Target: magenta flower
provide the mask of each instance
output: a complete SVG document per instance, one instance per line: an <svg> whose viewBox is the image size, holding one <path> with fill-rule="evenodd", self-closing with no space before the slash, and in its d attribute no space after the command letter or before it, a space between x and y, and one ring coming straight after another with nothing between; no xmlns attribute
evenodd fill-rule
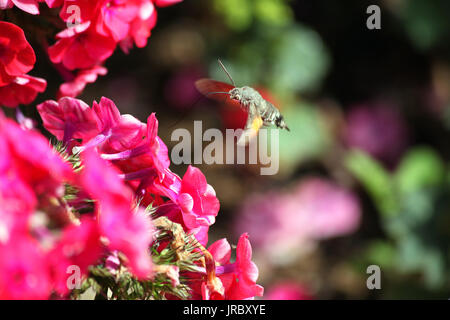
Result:
<svg viewBox="0 0 450 320"><path fill-rule="evenodd" d="M131 22L138 16L140 7L141 0L116 0L112 1L104 1L107 3L100 7L96 25L96 32L105 36L110 36L117 42L118 42L126 38L129 32Z"/></svg>
<svg viewBox="0 0 450 320"><path fill-rule="evenodd" d="M0 243L0 300L21 299L47 299L50 295L52 288L51 275L49 271L49 265L44 252L39 246L37 242L29 236L21 233L14 233L7 243Z"/></svg>
<svg viewBox="0 0 450 320"><path fill-rule="evenodd" d="M6 118L0 113L0 238L0 242L8 240L13 232L17 230L27 230L30 216L37 207L46 205L49 198L61 195L64 190L63 182L73 181L74 177L71 166L62 160L49 145L47 140L37 132L23 129L16 123Z"/></svg>
<svg viewBox="0 0 450 320"><path fill-rule="evenodd" d="M142 278L150 276L152 265L149 253L149 247L152 240L152 227L150 218L140 209L136 210L133 209L133 196L131 190L122 181L119 177L119 172L112 166L103 160L92 150L88 149L82 155L84 166L80 179L80 183L98 203L97 206L97 215L102 236L106 237L109 243L107 248L121 252L128 258L128 264L131 270L137 277Z"/></svg>
<svg viewBox="0 0 450 320"><path fill-rule="evenodd" d="M252 261L252 248L248 238L248 234L245 233L240 236L236 250L236 261L230 264L231 252L231 247L225 238L214 242L208 249L209 253L211 254L215 262L212 266L207 263L206 267L207 279L202 285L202 298L206 300L213 299L238 300L251 299L257 296L263 296L264 288L256 283L258 276L258 268ZM214 281L216 276L220 281Z"/></svg>
<svg viewBox="0 0 450 320"><path fill-rule="evenodd" d="M19 125L12 121L0 115L0 138L3 142L3 144L9 151L10 159L4 160L9 162L8 166L0 166L4 170L0 174L15 174L33 190L37 195L46 194L48 197L60 193L60 188L63 182L73 180L73 174L71 166L60 157L51 147L45 137L35 131L21 129Z"/></svg>
<svg viewBox="0 0 450 320"><path fill-rule="evenodd" d="M174 217L181 211L182 220L186 230L195 235L199 235L198 240L202 239L202 242L207 239L205 232L209 226L213 224L220 208L220 204L217 198L213 187L208 184L204 175L199 169L190 165L182 179L167 169L164 178L162 182L155 182L151 189L171 199L178 207L180 211L175 210L171 213Z"/></svg>
<svg viewBox="0 0 450 320"><path fill-rule="evenodd" d="M190 229L194 229L199 226L208 226L213 224L218 213L220 205L213 188L208 184L204 175L199 169L192 166L189 166L181 182L181 187L176 202L179 206L183 214L183 219L186 225Z"/></svg>
<svg viewBox="0 0 450 320"><path fill-rule="evenodd" d="M103 246L100 241L100 233L98 224L96 220L89 216L83 216L80 221L79 225L73 224L65 227L60 238L54 247L49 253L47 258L52 267L53 287L59 294L66 295L70 290L67 284L68 278L71 274L68 271L71 265L79 268L80 276L86 276L88 272L88 267L95 264L100 257L103 251Z"/></svg>
<svg viewBox="0 0 450 320"><path fill-rule="evenodd" d="M87 148L100 146L104 152L117 152L132 148L142 142L145 136L146 126L131 115L121 115L114 103L109 99L102 97L99 104L94 101L92 109L81 100L66 97L61 99L57 102L50 100L38 105L38 110L43 120L45 128L53 134L60 140L67 141L73 138L82 140L83 145L79 150L83 150Z"/></svg>
<svg viewBox="0 0 450 320"><path fill-rule="evenodd" d="M83 140L81 146L76 148L81 151L91 147L97 147L103 159L114 161L115 165L125 174L131 174L132 177L126 175L126 181L140 178L144 179L149 173L152 180L155 173L162 180L170 163L167 147L157 135L158 123L154 113L147 119L147 125L130 115L121 115L114 102L102 96L100 103L94 101L92 109L80 100L72 98L62 98L57 102L49 100L39 105L38 110L43 118L44 126L59 139L66 142L73 138ZM139 170L144 170L144 174L140 175Z"/></svg>
<svg viewBox="0 0 450 320"><path fill-rule="evenodd" d="M102 153L112 153L119 152L133 148L142 142L146 130L145 125L137 119L130 115L121 115L113 101L102 96L100 103L94 102L92 107L97 124L98 135L88 142L83 141L85 147L95 146L99 146Z"/></svg>
<svg viewBox="0 0 450 320"><path fill-rule="evenodd" d="M128 35L119 43L122 50L126 53L128 53L134 42L138 48L142 48L146 46L152 30L156 24L157 16L156 11L152 2L147 0L140 1L138 13L136 17L130 22Z"/></svg>
<svg viewBox="0 0 450 320"><path fill-rule="evenodd" d="M48 100L38 105L37 109L43 121L44 127L60 141L67 141L73 138L87 140L96 135L97 131L97 123L92 110L89 106L82 101L74 98L65 97L58 100L58 102L52 100Z"/></svg>
<svg viewBox="0 0 450 320"><path fill-rule="evenodd" d="M389 166L394 166L397 162L408 145L408 135L406 123L401 116L389 102L380 102L378 103L356 106L349 113L347 117L347 126L345 131L344 140L349 147L362 149L374 157L382 161Z"/></svg>
<svg viewBox="0 0 450 320"><path fill-rule="evenodd" d="M108 141L101 147L102 157L109 160L116 160L115 164L120 168L123 173L132 173L141 170L146 170L151 167L161 181L164 177L165 171L169 167L170 163L167 146L164 143L157 135L158 129L158 122L154 112L148 118L146 126L133 117L125 115L121 117L121 123L114 128L114 133ZM146 133L142 132L146 129Z"/></svg>

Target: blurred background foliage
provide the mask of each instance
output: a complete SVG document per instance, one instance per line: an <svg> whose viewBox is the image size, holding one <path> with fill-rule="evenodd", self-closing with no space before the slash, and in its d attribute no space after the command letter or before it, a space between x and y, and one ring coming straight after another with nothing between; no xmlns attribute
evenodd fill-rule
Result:
<svg viewBox="0 0 450 320"><path fill-rule="evenodd" d="M88 102L106 96L114 100L122 112L132 114L144 121L155 110L160 123L160 135L171 149L170 135L175 128L193 128L193 120L203 120L203 128L241 128L246 119L240 112L200 97L192 84L204 76L228 82L216 59L221 58L238 85L247 85L257 88L282 111L292 132L280 131L280 172L273 176L260 176L258 166L232 165L199 165L221 201L221 211L211 231L210 241L225 237L235 244L242 229L250 233L261 281L269 297L279 297L285 283L291 284L286 297L343 298L450 298L449 248L450 238L450 27L450 2L446 0L391 0L377 1L355 0L342 1L322 0L186 0L178 5L160 10L158 23L146 49L135 49L128 55L118 52L106 63L110 73L87 88L81 98ZM381 290L368 290L366 267L372 264L380 265L382 274ZM375 3L381 7L381 30L366 29L367 7ZM59 80L55 71L46 71L53 74L47 97L51 99ZM171 165L172 170L182 175L187 167ZM41 61L38 67L50 69L49 65Z"/></svg>

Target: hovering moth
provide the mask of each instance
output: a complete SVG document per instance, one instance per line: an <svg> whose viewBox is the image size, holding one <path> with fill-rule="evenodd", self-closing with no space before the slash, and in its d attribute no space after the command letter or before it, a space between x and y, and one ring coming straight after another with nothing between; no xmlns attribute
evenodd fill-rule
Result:
<svg viewBox="0 0 450 320"><path fill-rule="evenodd" d="M195 82L195 86L202 94L215 100L243 108L248 113L246 124L243 133L239 138L237 143L240 145L245 145L258 134L259 129L263 126L275 125L276 127L290 131L284 120L279 110L271 103L263 98L258 91L248 86L236 87L235 82L219 58L219 64L230 80L232 85L222 82L210 79L201 79ZM250 138L247 141L246 137Z"/></svg>

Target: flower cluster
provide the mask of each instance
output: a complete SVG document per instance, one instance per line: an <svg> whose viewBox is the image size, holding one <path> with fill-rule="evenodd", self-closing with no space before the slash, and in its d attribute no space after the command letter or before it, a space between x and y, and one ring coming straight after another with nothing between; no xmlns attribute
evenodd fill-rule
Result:
<svg viewBox="0 0 450 320"><path fill-rule="evenodd" d="M220 205L213 188L199 169L190 166L182 178L171 171L167 147L158 135L158 120L153 112L144 123L129 114L121 114L113 101L104 97L90 105L75 98L87 85L108 72L102 65L119 45L126 53L133 45L144 47L156 20L155 6L167 6L181 0L0 0L0 9L17 8L46 20L46 25L65 23L68 28L56 34L57 41L48 47L43 40L50 59L66 81L60 87L57 100L47 100L37 106L43 125L57 140L54 147L18 110L16 123L0 111L0 299L26 299L77 298L89 288L107 298L146 299L171 298L218 299L247 299L262 295L264 289L256 284L258 269L252 261L251 247L246 232L239 239L235 261L231 263L231 246L224 238L207 248L209 227L214 224ZM46 80L27 75L36 62L36 56L22 29L14 24L0 21L0 105L11 107L31 103L46 87Z"/></svg>
<svg viewBox="0 0 450 320"><path fill-rule="evenodd" d="M0 168L0 222L0 298L48 298L54 296L66 297L70 292L68 268L75 265L83 277L89 276L89 266L106 265L112 271L125 267L136 279L149 280L157 273L165 273L175 287L180 285L179 270L176 263L171 267L158 265L152 262L151 247L158 253L166 247L167 243L155 243L156 232L151 219L165 217L182 228L182 232L195 238L197 244L193 250L203 256L184 274L191 298L216 299L245 299L263 295L263 288L256 284L258 270L251 260L251 247L246 234L242 235L238 243L236 261L231 263L231 247L225 239L216 242L206 249L209 228L214 222L219 210L219 202L214 191L198 168L190 166L182 179L169 169L168 148L158 136L158 121L153 112L144 123L130 115L121 115L114 102L104 97L98 102L94 101L92 107L75 98L65 97L55 101L46 101L37 107L45 128L55 136L64 147L59 154L50 147L47 140L36 131L24 129L13 121L2 116L0 124L0 146L2 153ZM153 209L153 216L146 209L150 205Z"/></svg>
<svg viewBox="0 0 450 320"><path fill-rule="evenodd" d="M151 221L142 209L135 208L131 192L119 177L115 169L106 165L104 161L92 150L87 150L83 155L83 169L77 171L49 146L48 141L37 132L22 129L14 122L2 116L0 120L0 143L2 151L0 179L1 223L0 258L0 298L13 299L21 298L32 299L48 298L53 294L65 296L70 288L67 284L68 278L67 270L69 266L76 266L82 275L86 274L89 266L95 263L108 250L119 250L125 255L128 266L137 277L146 277L151 271L152 265L148 250L152 237L152 228ZM67 195L68 184L76 189L79 196L71 200ZM94 205L89 205L83 198L87 196ZM82 207L85 212L82 216L77 213Z"/></svg>
<svg viewBox="0 0 450 320"><path fill-rule="evenodd" d="M157 14L154 6L167 6L182 1L180 0L42 0L8 0L0 2L0 9L8 9L16 7L30 14L40 15L39 4L44 3L58 14L58 18L68 27L63 30L59 29L54 43L48 47L48 55L65 81L60 87L58 97L67 96L74 97L79 95L88 83L95 82L99 75L105 75L108 71L102 65L113 53L118 45L126 54L135 45L140 48L144 47L156 22ZM26 75L34 66L36 60L35 53L25 37L22 29L14 24L6 22L0 22L0 104L9 107L15 107L21 104L25 105L31 103L39 92L43 92L46 87L46 80ZM41 17L50 21L55 21L46 17ZM42 45L47 46L46 40Z"/></svg>

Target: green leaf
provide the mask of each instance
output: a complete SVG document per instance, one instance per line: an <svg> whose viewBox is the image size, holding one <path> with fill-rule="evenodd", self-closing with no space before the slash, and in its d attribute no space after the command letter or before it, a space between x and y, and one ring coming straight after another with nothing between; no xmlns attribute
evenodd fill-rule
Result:
<svg viewBox="0 0 450 320"><path fill-rule="evenodd" d="M390 175L379 162L366 153L360 150L352 150L346 155L345 164L348 169L358 180L364 187L372 198L379 211L386 217L392 216L398 213L399 204L396 198L393 184Z"/></svg>
<svg viewBox="0 0 450 320"><path fill-rule="evenodd" d="M280 171L287 173L293 172L301 162L320 156L327 148L331 141L331 137L324 124L320 114L315 106L311 104L303 103L304 104L289 107L283 114L291 131L274 129L279 131L279 145Z"/></svg>
<svg viewBox="0 0 450 320"><path fill-rule="evenodd" d="M387 267L385 268L391 267L395 259L396 253L396 249L389 243L385 241L377 240L379 241L373 241L368 247L366 252L368 261L381 267Z"/></svg>
<svg viewBox="0 0 450 320"><path fill-rule="evenodd" d="M450 20L448 17L448 12L450 12L450 2L447 0L436 0L432 1L426 0L405 1L404 4L400 6L399 14L404 22L406 31L409 35L414 45L422 50L427 50L436 45L450 34Z"/></svg>
<svg viewBox="0 0 450 320"><path fill-rule="evenodd" d="M241 31L248 28L252 22L253 13L252 10L252 5L250 0L214 0L214 9L220 14L224 17L225 22L231 30Z"/></svg>
<svg viewBox="0 0 450 320"><path fill-rule="evenodd" d="M289 91L300 92L307 92L312 91L318 88L327 72L330 62L329 54L321 38L316 32L309 28L297 24L288 28L280 29L279 31L271 53L273 62L270 74L270 86L282 95Z"/></svg>
<svg viewBox="0 0 450 320"><path fill-rule="evenodd" d="M412 150L407 153L398 167L394 176L396 186L401 194L405 194L415 192L428 187L436 186L442 183L445 177L445 168L443 162L434 150L426 147L420 147Z"/></svg>
<svg viewBox="0 0 450 320"><path fill-rule="evenodd" d="M282 0L258 0L254 2L255 15L258 19L267 24L283 26L291 22L293 15L291 8Z"/></svg>

